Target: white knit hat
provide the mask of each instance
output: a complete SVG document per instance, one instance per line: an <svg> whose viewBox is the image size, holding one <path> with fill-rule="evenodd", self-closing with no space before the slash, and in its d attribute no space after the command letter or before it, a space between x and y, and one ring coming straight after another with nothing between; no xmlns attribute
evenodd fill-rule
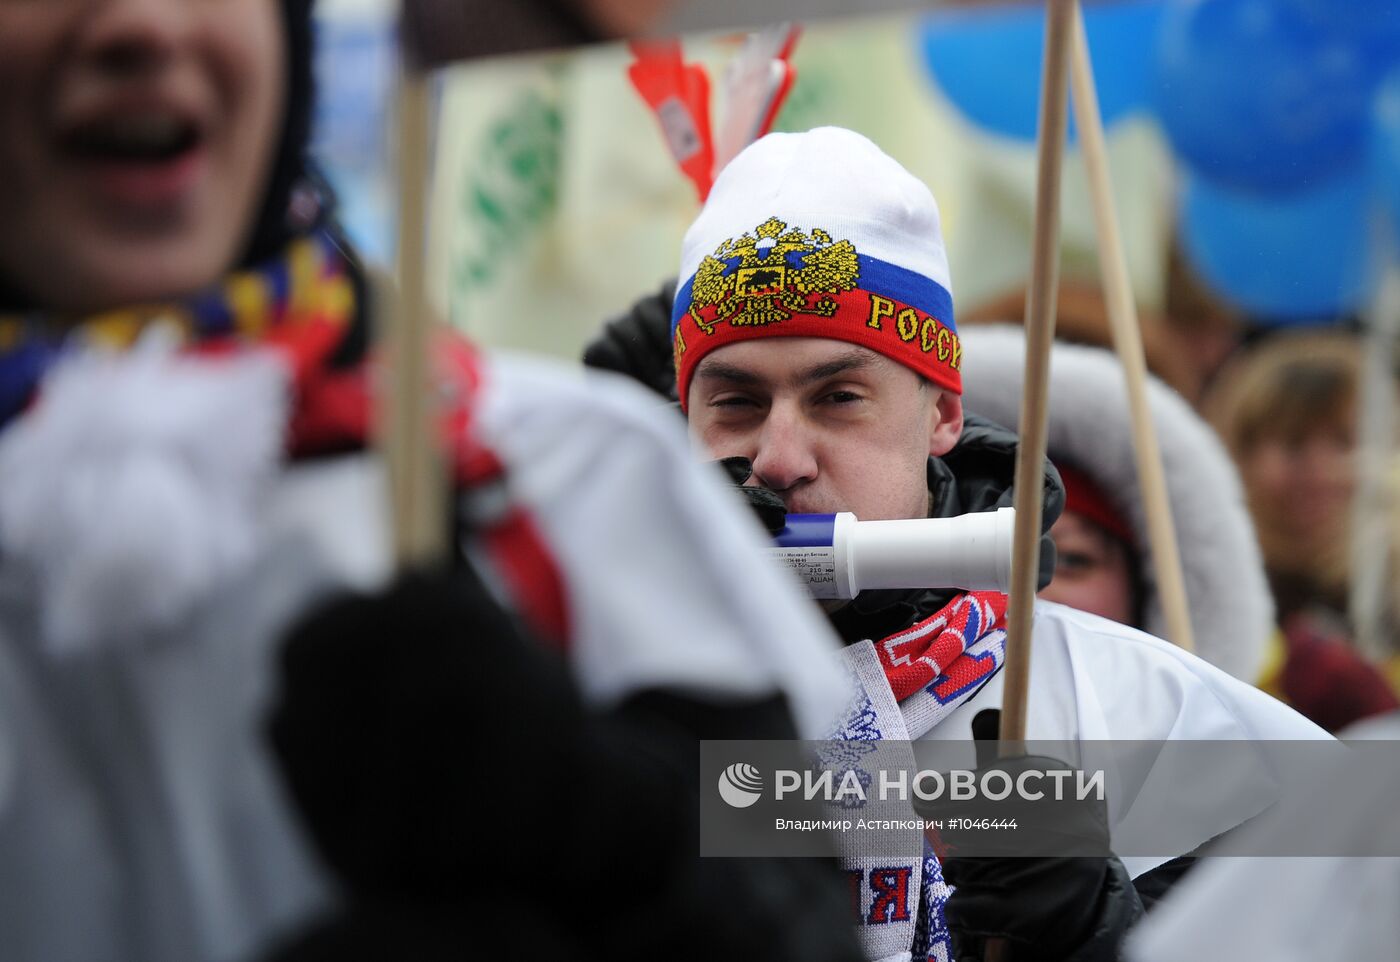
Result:
<svg viewBox="0 0 1400 962"><path fill-rule="evenodd" d="M742 151L720 174L704 207L684 238L672 327L679 394L684 405L694 365L709 351L742 338L783 336L828 337L860 344L903 363L941 386L960 392L961 347L955 330L949 272L937 205L929 189L862 135L829 126L798 134L769 134Z"/></svg>

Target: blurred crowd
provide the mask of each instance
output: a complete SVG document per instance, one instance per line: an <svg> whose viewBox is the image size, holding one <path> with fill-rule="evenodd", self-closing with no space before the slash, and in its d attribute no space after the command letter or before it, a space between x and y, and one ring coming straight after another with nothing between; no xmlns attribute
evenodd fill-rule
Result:
<svg viewBox="0 0 1400 962"><path fill-rule="evenodd" d="M1210 290L1175 248L1168 266L1168 297L1163 312L1144 312L1141 318L1149 370L1187 403L1172 418L1194 417L1220 442L1243 489L1250 539L1257 541L1274 617L1255 682L1334 733L1368 716L1396 708L1400 682L1400 653L1396 647L1397 519L1395 455L1384 453L1377 485L1382 495L1363 506L1356 501L1365 460L1361 452L1362 382L1368 346L1364 325L1354 316L1325 319L1307 326L1279 325L1274 317L1251 317ZM1382 644L1358 642L1350 570L1356 562L1357 528L1385 532L1386 547L1368 560L1383 569L1384 597L1371 617L1384 626ZM1072 282L1061 288L1056 337L1064 342L1113 350L1102 293L1090 285ZM1024 314L1024 291L971 308L963 317L968 324L1014 321ZM1116 551L1146 559L1145 531L1101 521L1095 530L1112 538ZM1114 477L1096 499L1120 511L1136 502L1135 477ZM1212 547L1186 539L1182 549L1188 570L1197 554L1205 564ZM1088 452L1070 463L1094 475L1094 459L1116 455ZM1377 392L1394 407L1397 386L1393 375ZM1247 579L1227 562L1239 593L1248 594ZM1191 523L1177 511L1178 530Z"/></svg>

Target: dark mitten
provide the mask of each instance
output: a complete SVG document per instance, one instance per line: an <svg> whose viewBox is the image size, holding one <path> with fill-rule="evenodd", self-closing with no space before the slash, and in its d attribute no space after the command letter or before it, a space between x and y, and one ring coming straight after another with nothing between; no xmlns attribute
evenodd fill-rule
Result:
<svg viewBox="0 0 1400 962"><path fill-rule="evenodd" d="M770 535L778 535L786 526L786 506L781 497L771 490L760 486L746 485L752 473L752 463L745 457L729 457L718 462L744 499L755 513Z"/></svg>
<svg viewBox="0 0 1400 962"><path fill-rule="evenodd" d="M678 400L670 332L671 313L677 281L670 279L663 283L659 290L640 299L624 314L606 323L601 332L586 345L582 361L587 366L617 372L631 377L670 400Z"/></svg>
<svg viewBox="0 0 1400 962"><path fill-rule="evenodd" d="M507 797L513 818L555 820L560 816L547 792L508 790L513 776L545 771L565 785L586 774L582 706L563 660L528 638L474 574L466 570L449 574L407 576L378 596L344 596L298 624L282 650L280 698L271 717L270 735L284 775L317 848L351 892L364 897L438 898L458 895L480 883L480 865L513 856L510 836L480 830L500 816Z"/></svg>
<svg viewBox="0 0 1400 962"><path fill-rule="evenodd" d="M1011 947L1011 960L1033 959L1048 962L1107 962L1118 959L1122 940L1143 910L1125 868L1116 857L1008 857L992 858L946 858L943 864L945 880L956 889L945 908L946 921L953 936L956 959L982 959L987 938L1003 937Z"/></svg>
<svg viewBox="0 0 1400 962"><path fill-rule="evenodd" d="M1116 959L1128 929L1142 913L1142 906L1122 863L1110 851L1105 803L1094 798L1077 799L1072 791L1058 801L1049 790L1039 802L1019 798L1014 791L1006 800L914 800L919 816L943 826L931 835L946 879L955 890L944 911L958 959L981 959L988 937L1006 940L1012 960L1034 959L1046 962L1105 962ZM1003 771L1014 786L1025 772L1069 771L1068 763L1039 756L995 758L994 749L999 712L988 709L974 719L974 732L979 740L978 785L987 771ZM1054 784L1048 777L1030 780L1035 789ZM1015 828L995 827L1015 821Z"/></svg>
<svg viewBox="0 0 1400 962"><path fill-rule="evenodd" d="M340 912L271 955L269 962L463 958L498 939L522 940L530 957L637 962L663 954L680 960L748 957L751 949L772 960L852 962L860 957L848 924L832 907L844 905L839 877L816 860L699 860L696 746L701 737L792 734L783 699L695 698L657 691L635 697L621 709L605 712L583 706L565 660L531 639L469 570L454 574L407 576L378 596L346 596L299 624L283 648L281 693L271 721L271 737L288 786L314 842L342 884L347 898Z"/></svg>

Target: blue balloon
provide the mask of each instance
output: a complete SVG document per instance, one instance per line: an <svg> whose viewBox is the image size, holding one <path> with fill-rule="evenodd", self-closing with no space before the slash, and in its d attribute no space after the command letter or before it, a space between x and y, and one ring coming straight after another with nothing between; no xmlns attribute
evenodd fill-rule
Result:
<svg viewBox="0 0 1400 962"><path fill-rule="evenodd" d="M1339 39L1356 44L1375 56L1393 61L1400 52L1400 5L1393 0L1278 0L1285 9L1309 27L1332 34Z"/></svg>
<svg viewBox="0 0 1400 962"><path fill-rule="evenodd" d="M1303 193L1274 197L1232 191L1201 178L1187 177L1180 199L1178 232L1189 262L1211 288L1265 325L1328 322L1364 306L1374 286L1379 270L1372 246L1369 212L1370 186L1363 167Z"/></svg>
<svg viewBox="0 0 1400 962"><path fill-rule="evenodd" d="M978 126L997 134L1031 142L1036 139L1045 19L1043 5L982 10L960 10L931 14L922 23L920 38L924 62L939 87L961 114ZM1135 0L1123 3L1087 6L1084 15L1103 121L1107 124L1133 110L1147 108L1150 73L1150 54L1163 7L1162 0Z"/></svg>
<svg viewBox="0 0 1400 962"><path fill-rule="evenodd" d="M1279 192L1303 189L1360 162L1364 150L1370 96L1376 77L1375 63L1355 44L1310 27L1275 0L1176 0L1166 9L1157 43L1154 94L1157 113L1174 150L1196 173L1244 190ZM1328 0L1342 6L1353 0Z"/></svg>

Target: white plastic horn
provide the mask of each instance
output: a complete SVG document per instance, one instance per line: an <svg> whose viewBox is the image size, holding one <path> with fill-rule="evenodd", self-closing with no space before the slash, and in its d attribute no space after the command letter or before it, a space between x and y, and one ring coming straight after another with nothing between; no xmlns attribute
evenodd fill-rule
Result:
<svg viewBox="0 0 1400 962"><path fill-rule="evenodd" d="M770 554L793 571L814 599L849 599L866 589L931 588L956 588L1005 591L1009 589L1015 511L1010 507L994 511L944 518L860 522L850 513L819 515L789 514L786 528L776 536Z"/></svg>

